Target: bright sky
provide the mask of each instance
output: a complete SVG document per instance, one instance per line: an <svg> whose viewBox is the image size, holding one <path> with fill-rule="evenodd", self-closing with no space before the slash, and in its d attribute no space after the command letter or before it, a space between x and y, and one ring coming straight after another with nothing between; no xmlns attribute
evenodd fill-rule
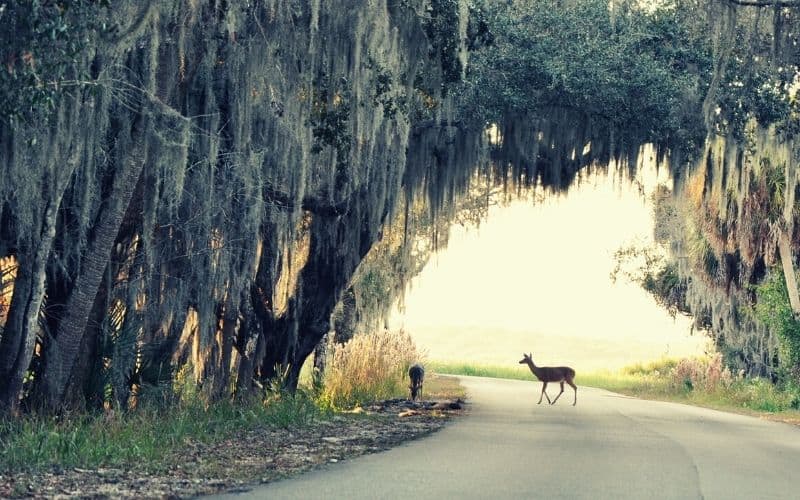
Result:
<svg viewBox="0 0 800 500"><path fill-rule="evenodd" d="M416 279L405 299L405 314L395 312L390 323L394 327L403 326L428 353L428 359L500 364L517 363L523 352L533 352L533 360L541 365L569 364L586 370L611 369L668 356L702 354L707 343L700 333L690 336L690 322L686 317L671 318L644 290L621 279L614 285L609 277L614 266L613 253L621 246L634 240L652 241L652 210L649 196L643 198L635 186L606 177L592 176L570 190L566 197L550 197L541 202L521 201L492 209L487 220L477 230L453 227L448 247L436 255ZM646 191L651 191L656 181L655 167L645 167Z"/></svg>

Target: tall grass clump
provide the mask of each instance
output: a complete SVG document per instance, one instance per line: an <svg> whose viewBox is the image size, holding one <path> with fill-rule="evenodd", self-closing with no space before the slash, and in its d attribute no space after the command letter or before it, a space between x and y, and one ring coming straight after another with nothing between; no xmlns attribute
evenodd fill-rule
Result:
<svg viewBox="0 0 800 500"><path fill-rule="evenodd" d="M396 331L385 330L355 336L345 344L330 343L328 351L320 398L327 404L334 408L348 408L370 401L401 396L407 394L407 371L411 365L421 361L423 357L409 334L402 330Z"/></svg>
<svg viewBox="0 0 800 500"><path fill-rule="evenodd" d="M309 387L298 386L295 392L287 390L285 381L288 370L272 380L266 388L264 403L264 416L269 425L285 428L300 427L309 425L323 416L329 413L329 406L322 403L319 396L320 388L314 383Z"/></svg>

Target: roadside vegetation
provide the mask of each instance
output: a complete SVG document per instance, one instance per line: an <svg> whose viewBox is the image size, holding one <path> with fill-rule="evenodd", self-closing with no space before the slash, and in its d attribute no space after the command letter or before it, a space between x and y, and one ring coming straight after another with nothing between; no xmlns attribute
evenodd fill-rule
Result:
<svg viewBox="0 0 800 500"><path fill-rule="evenodd" d="M320 396L320 401L331 408L346 409L371 400L408 396L408 368L413 364L423 359L410 335L402 330L361 335L357 335L346 343L329 345L324 376Z"/></svg>
<svg viewBox="0 0 800 500"><path fill-rule="evenodd" d="M302 427L329 416L304 390L294 394L271 395L266 401L255 399L244 402L221 401L207 406L198 398L179 404L167 406L153 404L136 410L122 413L77 414L58 417L30 415L20 419L0 421L0 474L22 471L27 472L50 468L55 470L73 468L122 467L137 464L155 472L169 465L172 453L192 444L218 442L257 427Z"/></svg>
<svg viewBox="0 0 800 500"><path fill-rule="evenodd" d="M310 369L294 394L282 389L281 380L262 389L261 396L207 403L200 392L193 392L177 385L155 397L141 400L137 408L128 410L41 416L33 412L21 418L0 420L0 475L49 469L62 470L73 468L124 467L136 464L152 472L162 471L171 466L176 453L188 446L221 442L258 428L300 429L316 424L371 401L408 396L406 372L410 363L420 361L417 349L409 335L401 331L356 336L347 343L331 346L325 377L313 376ZM423 395L426 399L464 397L463 389L451 378L426 377Z"/></svg>
<svg viewBox="0 0 800 500"><path fill-rule="evenodd" d="M800 423L800 386L790 382L775 384L764 378L748 377L732 372L724 367L720 354L707 357L676 359L668 359L629 366L616 372L609 371L585 373L578 372L575 380L578 386L596 387L640 398L684 403L740 413L757 414L775 419ZM534 380L533 376L526 367L433 362L428 365L438 373L492 377L523 380Z"/></svg>

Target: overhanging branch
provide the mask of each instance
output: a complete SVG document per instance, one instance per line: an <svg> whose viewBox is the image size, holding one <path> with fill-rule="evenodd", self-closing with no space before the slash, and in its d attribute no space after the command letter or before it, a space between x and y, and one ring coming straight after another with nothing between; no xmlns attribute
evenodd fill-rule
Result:
<svg viewBox="0 0 800 500"><path fill-rule="evenodd" d="M291 211L300 208L308 211L316 215L334 217L345 215L348 211L349 203L349 199L335 204L323 203L317 197L309 196L302 197L299 208L293 197L286 193L278 190L271 186L267 185L264 190L266 201L279 208L287 211Z"/></svg>
<svg viewBox="0 0 800 500"><path fill-rule="evenodd" d="M724 0L730 3L735 5L744 6L750 6L763 7L767 6L790 7L796 7L800 6L800 0Z"/></svg>

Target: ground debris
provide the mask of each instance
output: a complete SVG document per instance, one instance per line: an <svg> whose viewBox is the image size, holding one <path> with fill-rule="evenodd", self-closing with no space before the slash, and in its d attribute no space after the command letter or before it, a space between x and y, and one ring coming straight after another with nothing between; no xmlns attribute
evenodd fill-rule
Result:
<svg viewBox="0 0 800 500"><path fill-rule="evenodd" d="M356 412L339 414L304 428L282 429L266 427L245 432L239 436L212 444L192 442L175 451L167 466L156 472L142 464L135 465L130 469L104 467L95 469L54 467L47 471L30 474L22 473L0 474L0 498L171 498L185 498L222 492L240 492L260 483L268 483L327 464L334 464L360 455L382 451L409 440L421 437L440 429L454 416L463 414L464 402L460 400L448 401L409 401L402 398L372 403Z"/></svg>

